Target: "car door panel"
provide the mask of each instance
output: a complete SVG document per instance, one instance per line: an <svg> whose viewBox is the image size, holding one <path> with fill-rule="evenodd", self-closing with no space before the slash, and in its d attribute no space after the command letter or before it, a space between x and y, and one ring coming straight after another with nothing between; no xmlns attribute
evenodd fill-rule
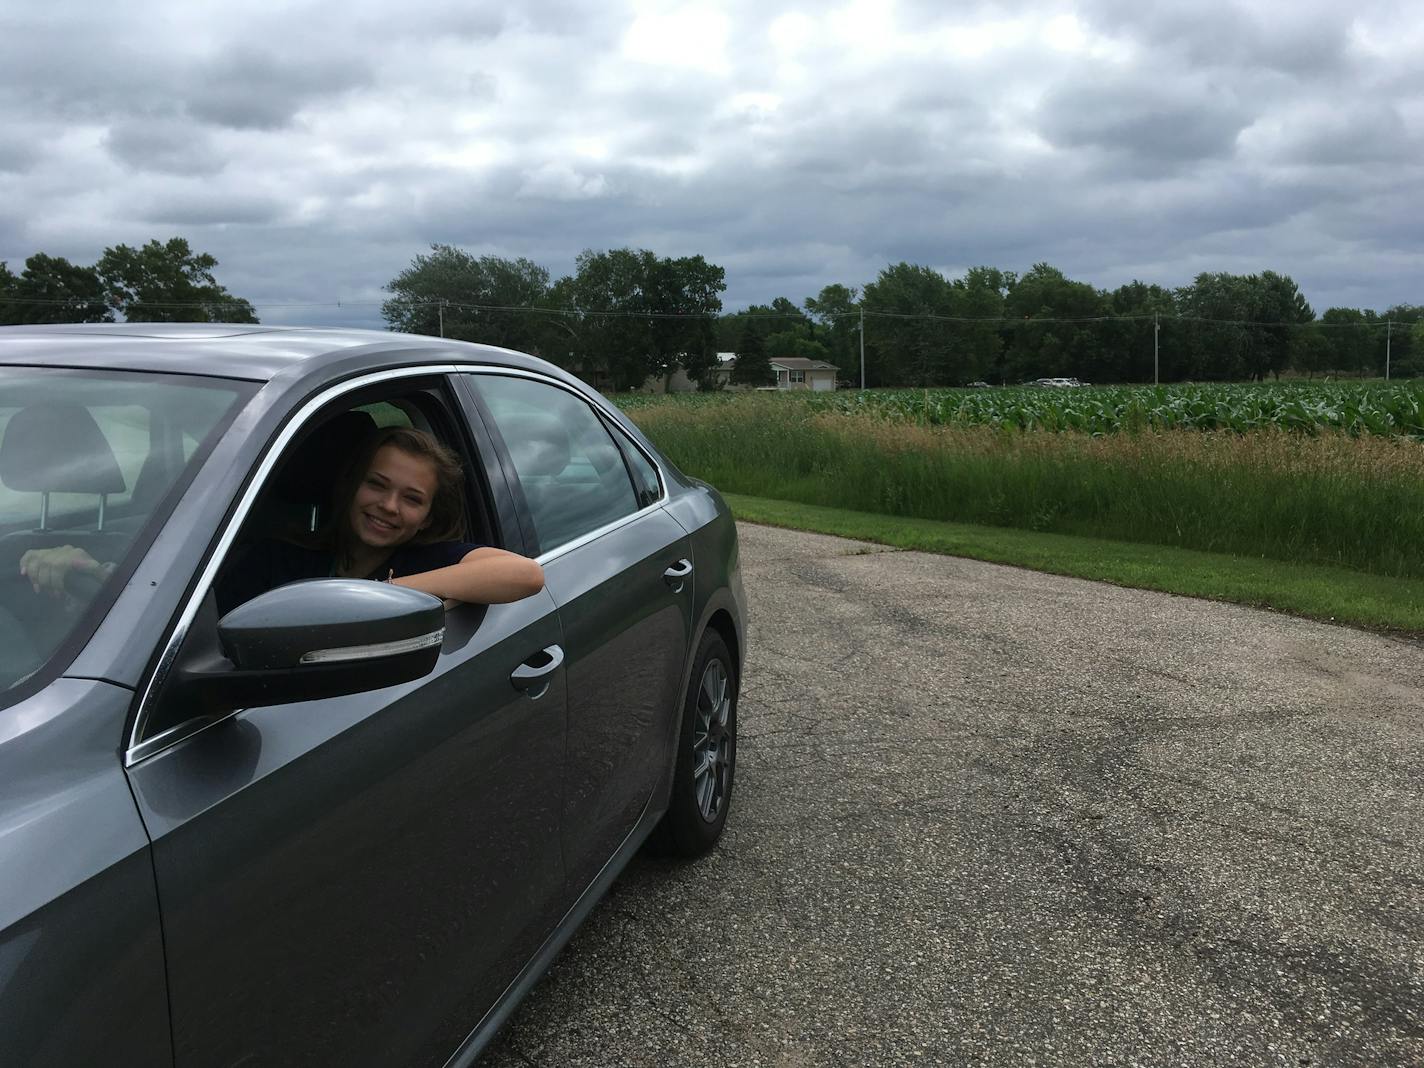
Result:
<svg viewBox="0 0 1424 1068"><path fill-rule="evenodd" d="M565 856L572 888L576 893L591 881L634 826L666 772L678 727L682 677L690 639L691 578L675 589L664 575L669 568L691 559L691 543L685 531L659 507L545 562L546 585L561 609L569 683L568 755L562 823Z"/></svg>
<svg viewBox="0 0 1424 1068"><path fill-rule="evenodd" d="M451 610L440 659L431 675L416 683L334 700L245 710L138 764L129 773L150 833L165 924L177 1065L284 1064L442 1064L558 920L564 879L557 828L566 717L563 670L536 701L513 688L509 676L530 654L563 641L553 600L543 593L513 604Z"/></svg>
<svg viewBox="0 0 1424 1068"><path fill-rule="evenodd" d="M671 581L668 572L684 572L693 565L690 536L662 507L640 496L624 455L599 410L575 389L538 376L490 373L465 376L466 403L491 430L492 445L525 516L529 537L541 547L546 586L560 607L569 683L569 725L562 832L571 899L590 885L626 838L668 774L679 722L682 683L689 647L694 575Z"/></svg>

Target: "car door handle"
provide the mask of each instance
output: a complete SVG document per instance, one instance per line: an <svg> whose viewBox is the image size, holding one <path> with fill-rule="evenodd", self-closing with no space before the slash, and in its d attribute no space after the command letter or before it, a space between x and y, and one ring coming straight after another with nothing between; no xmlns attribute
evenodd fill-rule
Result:
<svg viewBox="0 0 1424 1068"><path fill-rule="evenodd" d="M545 648L527 659L511 674L510 679L514 688L528 694L531 699L537 700L547 691L553 675L564 663L564 653L560 646L556 644Z"/></svg>
<svg viewBox="0 0 1424 1068"><path fill-rule="evenodd" d="M663 576L668 585L676 591L680 591L684 582L691 574L693 570L693 563L687 559L682 559L664 571Z"/></svg>

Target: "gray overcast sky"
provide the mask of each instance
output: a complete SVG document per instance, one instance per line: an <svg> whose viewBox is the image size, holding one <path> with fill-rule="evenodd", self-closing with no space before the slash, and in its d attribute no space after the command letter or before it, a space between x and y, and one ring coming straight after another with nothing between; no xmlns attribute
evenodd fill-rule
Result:
<svg viewBox="0 0 1424 1068"><path fill-rule="evenodd" d="M662 255L702 254L727 268L727 309L784 295L798 302L832 281L861 286L888 263L907 259L955 274L976 263L1022 271L1040 259L1105 288L1134 279L1181 286L1202 270L1277 270L1294 276L1315 308L1424 303L1424 6L1417 3L1086 0L1014 4L921 0L796 3L532 0L499 6L449 0L123 4L6 4L0 27L0 256L14 267L35 250L92 263L105 246L180 235L219 258L218 281L257 304L264 322L379 324L380 288L434 241L537 262L562 275L582 248L646 247ZM273 303L340 301L346 308L280 308Z"/></svg>

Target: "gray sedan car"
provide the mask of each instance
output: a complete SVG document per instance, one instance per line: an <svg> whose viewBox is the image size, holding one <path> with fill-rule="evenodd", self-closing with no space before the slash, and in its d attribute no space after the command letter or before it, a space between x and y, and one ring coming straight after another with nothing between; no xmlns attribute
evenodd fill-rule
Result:
<svg viewBox="0 0 1424 1068"><path fill-rule="evenodd" d="M380 332L134 325L0 329L0 986L0 1065L457 1065L470 1064L643 842L692 856L715 844L731 804L739 668L744 661L745 611L734 524L716 491L679 473L616 409L573 377L538 359L495 348ZM264 538L300 545L330 524L333 481L366 436L392 425L422 430L461 455L468 540L537 559L546 582L540 593L501 605L456 604L380 582L323 577L271 590L220 613L216 591L245 548ZM91 563L48 592L20 573L27 553L66 547Z"/></svg>

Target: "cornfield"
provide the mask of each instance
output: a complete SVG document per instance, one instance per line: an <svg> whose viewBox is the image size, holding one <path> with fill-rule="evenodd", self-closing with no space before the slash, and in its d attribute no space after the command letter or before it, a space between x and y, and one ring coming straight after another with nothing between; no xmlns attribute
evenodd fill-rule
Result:
<svg viewBox="0 0 1424 1068"><path fill-rule="evenodd" d="M678 467L729 492L882 514L1010 527L1340 566L1382 575L1424 578L1424 424L1419 416L1424 383L1407 386L1309 386L947 390L825 394L705 394L631 400L629 414Z"/></svg>
<svg viewBox="0 0 1424 1068"><path fill-rule="evenodd" d="M1275 428L1310 435L1334 431L1353 436L1400 436L1424 441L1424 380L1397 384L1294 383L1257 385L1180 385L1157 387L1016 388L802 392L780 394L787 402L805 404L813 411L872 416L891 421L950 427L986 426L1001 429L1071 431L1100 435L1149 430L1252 431ZM634 411L649 405L736 403L739 394L697 394L666 397L627 395L616 398L619 405Z"/></svg>

